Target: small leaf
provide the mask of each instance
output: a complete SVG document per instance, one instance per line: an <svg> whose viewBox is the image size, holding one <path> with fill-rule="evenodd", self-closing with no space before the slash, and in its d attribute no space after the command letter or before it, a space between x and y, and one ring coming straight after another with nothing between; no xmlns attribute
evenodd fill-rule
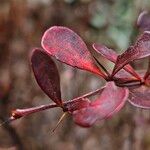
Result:
<svg viewBox="0 0 150 150"><path fill-rule="evenodd" d="M139 16L137 22L137 24L140 29L144 31L150 31L150 12L146 11L143 11Z"/></svg>
<svg viewBox="0 0 150 150"><path fill-rule="evenodd" d="M130 84L137 82L135 83L139 83L142 81L134 77L130 74L127 72L123 70L121 70L118 72L117 73L115 76L114 81L116 81L117 85L121 85L119 84L123 85L121 84L132 83ZM140 79L142 79L143 75L142 77L140 73L139 75Z"/></svg>
<svg viewBox="0 0 150 150"><path fill-rule="evenodd" d="M145 81L145 85L146 85L150 87L150 73L148 77L147 77Z"/></svg>
<svg viewBox="0 0 150 150"><path fill-rule="evenodd" d="M149 58L149 62L147 70L144 76L145 82L146 85L150 86L150 56Z"/></svg>
<svg viewBox="0 0 150 150"><path fill-rule="evenodd" d="M78 110L82 108L84 108L88 106L89 106L90 102L89 98L93 98L91 97L96 96L100 94L101 94L101 93L105 87L101 87L101 88L94 91L88 93L79 97L73 99L69 101L66 101L62 104L64 104L63 107L64 105L64 110L69 112L71 113L76 110Z"/></svg>
<svg viewBox="0 0 150 150"><path fill-rule="evenodd" d="M104 57L105 58L109 60L114 63L116 63L118 55L114 50L110 49L103 45L94 43L93 46L93 47L96 51L98 53ZM138 79L141 79L139 75L136 73L132 67L132 65L131 67L128 63L128 65L124 66L124 68L122 68L131 74Z"/></svg>
<svg viewBox="0 0 150 150"><path fill-rule="evenodd" d="M109 117L110 117L119 111L124 105L128 97L128 89L126 88L117 87L114 83L115 82L108 82L106 85L106 87L102 92L99 97L94 101L91 102L87 107L77 110L72 113L75 123L76 123L81 126L85 127L89 127L93 125L96 121L108 118Z"/></svg>
<svg viewBox="0 0 150 150"><path fill-rule="evenodd" d="M118 54L113 50L106 47L105 45L99 44L94 43L93 46L94 50L96 50L96 52L103 56L105 58L109 60L114 63L116 62Z"/></svg>
<svg viewBox="0 0 150 150"><path fill-rule="evenodd" d="M139 59L150 56L150 33L149 31L145 31L144 34L142 34L135 44L134 46L130 47L122 54L118 56L114 69L112 75L113 76L121 69L127 64L134 60Z"/></svg>
<svg viewBox="0 0 150 150"><path fill-rule="evenodd" d="M131 88L130 91L129 97L128 101L133 105L137 107L142 108L149 109L150 107L150 87L148 86L144 86L144 85L139 87L133 88Z"/></svg>
<svg viewBox="0 0 150 150"><path fill-rule="evenodd" d="M150 56L149 58L149 62L147 70L144 76L144 78L145 80L149 78L150 78Z"/></svg>
<svg viewBox="0 0 150 150"><path fill-rule="evenodd" d="M69 29L65 27L58 26L54 26L54 27L49 28L44 34L42 38L42 42L41 42L43 49L51 55L53 56L60 61L65 63L73 67L77 67L77 68L89 71L99 75L105 78L106 78L106 76L95 64L90 53L87 48L86 44L84 42L76 33Z"/></svg>
<svg viewBox="0 0 150 150"><path fill-rule="evenodd" d="M78 99L74 101L70 101L69 103L65 103L64 106L64 107L66 110L67 111L71 113L76 110L82 109L83 108L88 107L90 102L88 98L81 98L79 99Z"/></svg>
<svg viewBox="0 0 150 150"><path fill-rule="evenodd" d="M61 105L62 105L61 97L60 86L60 81L59 74L57 68L55 64L49 55L44 52L44 51L37 48L38 49L34 49L31 57L31 61L32 67L35 77L37 81L37 82L41 88L56 104Z"/></svg>

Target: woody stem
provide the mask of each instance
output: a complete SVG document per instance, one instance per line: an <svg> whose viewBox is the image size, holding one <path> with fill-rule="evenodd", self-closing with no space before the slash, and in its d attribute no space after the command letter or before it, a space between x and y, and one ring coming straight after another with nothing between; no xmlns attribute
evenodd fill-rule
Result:
<svg viewBox="0 0 150 150"><path fill-rule="evenodd" d="M13 110L10 119L9 117L9 122L11 122L12 121L28 115L38 112L49 109L57 107L61 107L65 112L65 107L67 107L67 105L71 104L78 101L83 98L91 96L101 91L103 88L99 88L101 89L98 89L94 91L79 97L75 98L75 99L63 102L63 106L62 107L58 105L55 103L48 104L35 107L27 108L23 109L19 109Z"/></svg>

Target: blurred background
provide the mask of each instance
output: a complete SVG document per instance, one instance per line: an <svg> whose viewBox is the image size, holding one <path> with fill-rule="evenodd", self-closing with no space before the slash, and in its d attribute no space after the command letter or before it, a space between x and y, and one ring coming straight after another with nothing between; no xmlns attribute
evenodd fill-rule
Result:
<svg viewBox="0 0 150 150"><path fill-rule="evenodd" d="M9 116L11 111L16 108L25 108L48 103L51 101L42 91L37 84L34 77L30 66L29 57L30 50L35 47L40 47L40 41L43 34L46 29L54 25L67 26L79 34L84 40L91 50L91 44L95 42L104 44L120 53L124 51L130 44L134 42L139 32L136 26L136 20L139 14L143 10L150 10L150 0L0 0L0 120L1 122ZM34 114L16 121L10 124L0 127L0 150L59 150L63 148L66 150L150 150L150 112L147 110L138 109L127 103L121 111L111 119L104 121L88 129L80 127L74 124L72 120L69 116L64 119L57 130L53 133L50 132L55 126L59 118L62 114L61 110L57 109L48 110L43 112ZM56 62L60 72L62 95L63 99L68 100L75 97L98 88L102 86L105 82L90 73L72 68L66 65ZM142 70L146 65L140 62L135 67ZM104 62L107 67L113 67L110 63L101 58L101 62Z"/></svg>

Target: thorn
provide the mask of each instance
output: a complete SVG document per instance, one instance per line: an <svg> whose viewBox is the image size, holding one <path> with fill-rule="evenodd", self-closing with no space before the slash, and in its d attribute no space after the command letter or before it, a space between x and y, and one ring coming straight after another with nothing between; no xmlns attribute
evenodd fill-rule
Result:
<svg viewBox="0 0 150 150"><path fill-rule="evenodd" d="M12 116L13 117L11 117L4 121L0 124L0 127L4 125L13 121L14 120L16 119Z"/></svg>
<svg viewBox="0 0 150 150"><path fill-rule="evenodd" d="M52 130L52 132L53 134L58 127L64 118L67 114L67 112L64 112L58 121L56 125Z"/></svg>

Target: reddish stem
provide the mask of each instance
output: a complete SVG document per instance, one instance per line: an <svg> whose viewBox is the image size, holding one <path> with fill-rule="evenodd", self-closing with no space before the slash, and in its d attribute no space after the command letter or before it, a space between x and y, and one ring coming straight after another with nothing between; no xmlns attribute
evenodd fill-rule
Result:
<svg viewBox="0 0 150 150"><path fill-rule="evenodd" d="M52 104L48 104L35 107L28 108L22 109L17 109L12 111L12 114L10 118L9 117L9 122L11 122L12 121L28 115L38 112L52 108L59 107L61 108L62 107L54 103L50 103ZM67 106L72 104L73 103L78 101L83 98L91 96L101 91L104 87L101 88L94 91L79 97L75 98L75 99L64 102L63 103L62 109L65 111L67 111Z"/></svg>
<svg viewBox="0 0 150 150"><path fill-rule="evenodd" d="M68 101L64 102L64 104L67 104L73 102L78 101L78 100L86 97L87 98L94 95L98 93L106 87L104 86L105 87L101 87L101 88L94 91L93 91L81 96Z"/></svg>
<svg viewBox="0 0 150 150"><path fill-rule="evenodd" d="M18 119L27 115L28 115L38 112L52 108L59 107L57 104L53 103L52 104L48 104L35 107L28 108L22 109L17 109L12 111L12 117L11 115L12 120Z"/></svg>

